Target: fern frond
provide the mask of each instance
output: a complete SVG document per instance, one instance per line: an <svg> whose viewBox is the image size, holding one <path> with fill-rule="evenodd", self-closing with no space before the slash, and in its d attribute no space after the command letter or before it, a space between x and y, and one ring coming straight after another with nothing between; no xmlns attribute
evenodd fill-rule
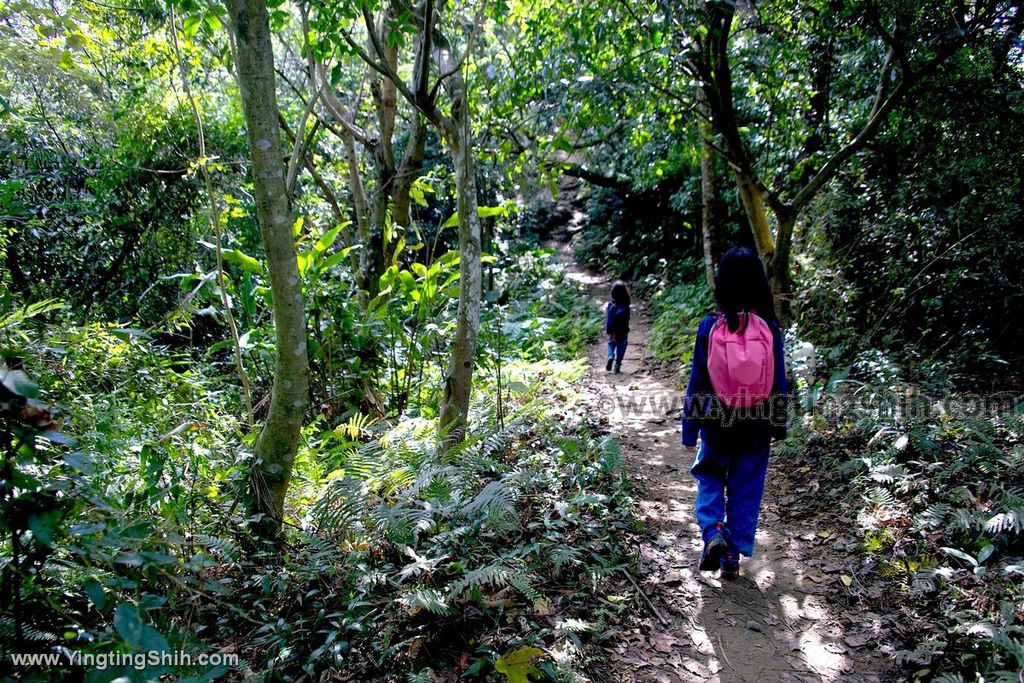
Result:
<svg viewBox="0 0 1024 683"><path fill-rule="evenodd" d="M450 584L449 589L453 596L460 596L468 589L489 586L493 588L501 588L509 585L510 570L503 562L499 562L468 571L459 579Z"/></svg>
<svg viewBox="0 0 1024 683"><path fill-rule="evenodd" d="M581 564L581 550L577 547L567 544L552 547L549 552L556 573L560 574L567 565L577 565Z"/></svg>
<svg viewBox="0 0 1024 683"><path fill-rule="evenodd" d="M896 500L894 494L890 491L884 488L875 486L869 489L867 493L863 496L866 501L876 506L890 506L894 504Z"/></svg>
<svg viewBox="0 0 1024 683"><path fill-rule="evenodd" d="M323 532L349 534L362 515L370 506L370 498L367 482L353 477L344 477L331 482L319 501L313 506L310 515L317 529Z"/></svg>
<svg viewBox="0 0 1024 683"><path fill-rule="evenodd" d="M985 531L991 534L999 534L1009 532L1016 534L1024 533L1024 507L998 513L985 522Z"/></svg>
<svg viewBox="0 0 1024 683"><path fill-rule="evenodd" d="M508 583L527 599L531 602L535 602L541 599L542 595L533 586L531 582L531 576L525 572L512 572L508 578Z"/></svg>
<svg viewBox="0 0 1024 683"><path fill-rule="evenodd" d="M488 483L475 498L464 505L460 511L465 517L470 518L484 514L495 515L499 517L507 517L515 514L516 493L505 480L496 480Z"/></svg>
<svg viewBox="0 0 1024 683"><path fill-rule="evenodd" d="M873 466L870 471L869 475L872 480L882 483L893 483L898 480L902 481L909 478L909 474L904 466L896 464L887 464L885 465Z"/></svg>
<svg viewBox="0 0 1024 683"><path fill-rule="evenodd" d="M437 616L451 616L457 613L456 609L447 602L447 597L440 591L428 588L420 588L409 591L398 600L411 612L421 609Z"/></svg>
<svg viewBox="0 0 1024 683"><path fill-rule="evenodd" d="M914 522L918 526L929 529L937 528L942 526L946 517L950 512L952 508L948 503L937 502L930 505L915 517Z"/></svg>
<svg viewBox="0 0 1024 683"><path fill-rule="evenodd" d="M982 528L986 520L977 513L967 509L959 508L953 512L950 524L951 528L967 531L971 531Z"/></svg>

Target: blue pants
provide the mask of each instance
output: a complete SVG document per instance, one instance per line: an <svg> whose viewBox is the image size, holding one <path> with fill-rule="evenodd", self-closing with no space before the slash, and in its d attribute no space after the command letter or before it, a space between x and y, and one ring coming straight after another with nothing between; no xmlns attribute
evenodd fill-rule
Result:
<svg viewBox="0 0 1024 683"><path fill-rule="evenodd" d="M607 350L608 348L607 359L614 359L621 364L628 344L628 338L624 337L618 338L609 336Z"/></svg>
<svg viewBox="0 0 1024 683"><path fill-rule="evenodd" d="M738 552L749 557L753 555L755 534L764 487L770 450L768 440L762 444L738 444L734 447L714 447L703 439L691 471L698 483L695 511L705 542L709 539L719 522L723 522L723 530L732 552Z"/></svg>

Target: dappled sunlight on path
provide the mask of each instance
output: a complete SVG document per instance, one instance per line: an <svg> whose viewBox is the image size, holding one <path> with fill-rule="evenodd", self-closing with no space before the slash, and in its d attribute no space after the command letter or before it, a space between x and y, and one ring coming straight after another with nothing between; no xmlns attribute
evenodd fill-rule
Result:
<svg viewBox="0 0 1024 683"><path fill-rule="evenodd" d="M698 572L696 566L701 544L693 512L696 487L680 444L678 416L682 404L681 379L658 371L646 362L646 335L649 324L643 302L634 302L629 345L620 375L604 372L605 340L595 344L590 353L596 410L611 431L619 435L630 476L637 486L637 513L645 527L637 539L636 583L652 603L649 608L638 601L636 614L625 622L609 647L609 670L595 673L595 681L720 681L726 683L786 681L880 681L887 661L846 646L844 620L831 611L825 597L827 589L802 570L800 535L808 530L785 527L772 496L779 473L770 473L764 514L757 538L757 557L744 562L741 577L735 581L720 581L716 574ZM604 306L611 282L570 265L568 277L586 285L597 306Z"/></svg>

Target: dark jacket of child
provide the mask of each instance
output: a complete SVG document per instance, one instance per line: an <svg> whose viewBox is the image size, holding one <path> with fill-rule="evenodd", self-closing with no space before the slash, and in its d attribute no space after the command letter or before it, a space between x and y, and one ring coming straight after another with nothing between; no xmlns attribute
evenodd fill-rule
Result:
<svg viewBox="0 0 1024 683"><path fill-rule="evenodd" d="M608 302L606 309L606 333L617 339L621 338L625 338L629 335L630 307L628 304L622 305L612 302Z"/></svg>

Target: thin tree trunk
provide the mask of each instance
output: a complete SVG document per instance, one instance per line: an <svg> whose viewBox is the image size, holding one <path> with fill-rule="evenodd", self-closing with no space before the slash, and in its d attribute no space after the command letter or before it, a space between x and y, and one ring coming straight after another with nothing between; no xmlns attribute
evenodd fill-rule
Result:
<svg viewBox="0 0 1024 683"><path fill-rule="evenodd" d="M170 13L170 28L173 47L182 82L183 90L190 105L197 128L201 172L208 203L208 217L215 240L215 248L218 288L220 292L221 303L231 338L236 368L240 383L245 407L246 427L251 429L255 422L249 376L245 368L238 329L227 292L222 243L221 216L208 165L205 141L205 134L202 116L189 84L185 63L181 55L177 33L175 12L172 5Z"/></svg>
<svg viewBox="0 0 1024 683"><path fill-rule="evenodd" d="M769 279L775 299L778 317L781 322L786 323L791 319L792 310L791 305L793 298L793 285L790 264L792 235L796 220L796 213L786 215L777 215L778 228L776 246L768 268Z"/></svg>
<svg viewBox="0 0 1024 683"><path fill-rule="evenodd" d="M736 173L736 177L739 194L749 223L757 250L767 269L775 251L775 243L761 194L752 178Z"/></svg>
<svg viewBox="0 0 1024 683"><path fill-rule="evenodd" d="M347 132L342 135L346 153L349 176L349 186L354 208L357 238L360 245L358 261L357 282L361 292L369 292L371 288L372 257L370 239L370 212L360 172L358 154L353 136Z"/></svg>
<svg viewBox="0 0 1024 683"><path fill-rule="evenodd" d="M701 88L697 88L698 130L701 141L700 161L702 186L702 211L701 215L703 246L703 254L707 283L713 291L715 287L715 268L714 237L717 227L719 197L715 164L715 151L711 141L714 131L710 121L711 113Z"/></svg>
<svg viewBox="0 0 1024 683"><path fill-rule="evenodd" d="M403 155L403 159L396 172L393 200L393 222L397 225L408 228L412 225L410 191L414 181L418 177L424 153L427 130L425 121L420 113L414 110L411 114L412 118L409 135Z"/></svg>
<svg viewBox="0 0 1024 683"><path fill-rule="evenodd" d="M444 390L439 420L439 453L443 455L465 436L467 424L480 321L481 299L481 229L477 209L474 154L468 98L461 67L447 44L433 48L434 0L424 0L418 47L413 70L413 90L394 79L396 87L405 99L426 116L442 135L451 154L456 173L457 203L459 215L460 287L456 329L448 369L444 379ZM435 54L450 105L451 115L445 118L436 108L435 91L430 88L430 63ZM390 77L399 78L390 67L361 52L361 57L377 70ZM371 37L376 36L373 18L368 5L364 3L361 8ZM373 51L378 57L384 54L383 46L374 44ZM349 45L358 50L358 46L350 41ZM467 45L467 55L472 48Z"/></svg>
<svg viewBox="0 0 1024 683"><path fill-rule="evenodd" d="M452 106L451 119L444 119L444 131L456 170L457 206L459 217L460 285L457 323L448 370L444 379L444 392L439 422L440 450L442 454L464 438L467 424L480 320L481 300L481 227L477 212L477 196L470 119L465 83L460 73L455 73L449 78L448 91ZM451 69L442 58L442 68Z"/></svg>
<svg viewBox="0 0 1024 683"><path fill-rule="evenodd" d="M257 217L266 254L271 290L276 339L274 380L268 417L255 445L250 512L261 517L254 527L257 536L276 541L281 537L285 497L299 443L309 391L306 322L292 229L293 219L286 191L275 86L273 55L265 0L226 0L236 42L236 63L253 164L252 169Z"/></svg>
<svg viewBox="0 0 1024 683"><path fill-rule="evenodd" d="M383 151L379 147L375 151L377 174L377 181L370 197L370 241L364 249L369 257L370 279L370 285L376 287L376 281L387 267L386 258L387 243L386 239L387 213L394 175L394 171L383 164L377 153Z"/></svg>

